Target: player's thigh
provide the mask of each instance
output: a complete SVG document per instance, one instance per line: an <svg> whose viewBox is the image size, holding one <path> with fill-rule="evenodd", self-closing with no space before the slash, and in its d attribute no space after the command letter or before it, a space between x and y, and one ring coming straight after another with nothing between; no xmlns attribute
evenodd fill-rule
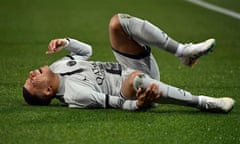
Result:
<svg viewBox="0 0 240 144"><path fill-rule="evenodd" d="M150 52L150 49L148 54L147 52L146 55L137 55L133 56L129 55L125 55L116 51L113 50L113 53L118 62L122 65L126 67L130 68L134 70L140 71L144 73L149 75L152 78L158 80L160 80L160 74L158 66L154 57Z"/></svg>
<svg viewBox="0 0 240 144"><path fill-rule="evenodd" d="M110 41L112 48L123 53L135 55L137 54L137 55L145 53L145 49L133 40L130 36L125 33L120 23L118 15L114 15L111 19L109 25L109 35Z"/></svg>

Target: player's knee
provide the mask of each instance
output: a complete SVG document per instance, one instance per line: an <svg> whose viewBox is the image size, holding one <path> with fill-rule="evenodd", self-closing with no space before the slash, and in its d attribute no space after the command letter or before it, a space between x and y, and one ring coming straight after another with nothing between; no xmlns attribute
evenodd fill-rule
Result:
<svg viewBox="0 0 240 144"><path fill-rule="evenodd" d="M141 74L143 73L139 71L135 71L131 73L128 78L128 85L132 87L133 87L133 82L136 76L140 75Z"/></svg>
<svg viewBox="0 0 240 144"><path fill-rule="evenodd" d="M121 89L122 94L126 97L132 99L134 99L136 94L135 89L134 91L133 84L134 78L140 74L142 73L139 71L135 71L133 72L129 75L129 76L123 83Z"/></svg>
<svg viewBox="0 0 240 144"><path fill-rule="evenodd" d="M117 14L115 15L111 18L111 19L109 23L109 30L112 31L117 31L121 29L121 25L118 17L118 14Z"/></svg>

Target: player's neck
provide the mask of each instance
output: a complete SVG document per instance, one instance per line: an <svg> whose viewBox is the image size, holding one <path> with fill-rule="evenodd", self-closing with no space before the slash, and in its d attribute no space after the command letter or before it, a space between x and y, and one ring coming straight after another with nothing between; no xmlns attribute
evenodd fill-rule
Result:
<svg viewBox="0 0 240 144"><path fill-rule="evenodd" d="M54 93L57 93L60 83L60 79L58 75L54 73L53 72L52 84L52 88Z"/></svg>

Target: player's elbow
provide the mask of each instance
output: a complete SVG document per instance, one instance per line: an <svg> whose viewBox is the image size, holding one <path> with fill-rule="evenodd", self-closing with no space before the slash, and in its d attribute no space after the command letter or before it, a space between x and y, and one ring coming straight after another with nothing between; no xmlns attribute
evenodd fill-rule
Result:
<svg viewBox="0 0 240 144"><path fill-rule="evenodd" d="M90 45L89 44L87 56L90 57L91 57L93 53L92 46Z"/></svg>

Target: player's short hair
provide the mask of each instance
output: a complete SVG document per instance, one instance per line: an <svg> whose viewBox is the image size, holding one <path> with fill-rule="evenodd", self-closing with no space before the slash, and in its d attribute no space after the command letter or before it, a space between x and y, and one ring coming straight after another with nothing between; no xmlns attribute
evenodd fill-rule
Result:
<svg viewBox="0 0 240 144"><path fill-rule="evenodd" d="M23 96L26 102L30 105L36 105L45 106L50 104L51 103L51 99L52 98L44 99L36 95L34 95L30 94L28 90L24 87L23 88Z"/></svg>

